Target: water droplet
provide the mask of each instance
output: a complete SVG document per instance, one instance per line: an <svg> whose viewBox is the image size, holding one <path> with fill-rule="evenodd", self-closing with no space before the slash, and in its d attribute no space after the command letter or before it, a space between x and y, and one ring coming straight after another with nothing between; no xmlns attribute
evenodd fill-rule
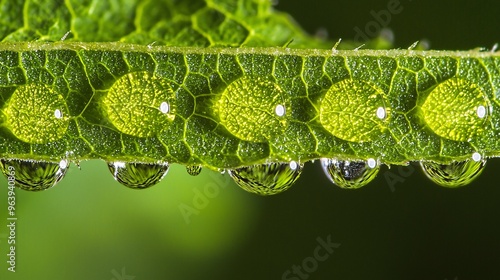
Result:
<svg viewBox="0 0 500 280"><path fill-rule="evenodd" d="M69 163L66 159L59 162L54 162L16 159L0 159L0 168L9 181L14 181L16 186L24 190L33 191L40 191L48 189L56 185L65 175L69 167Z"/></svg>
<svg viewBox="0 0 500 280"><path fill-rule="evenodd" d="M379 136L387 127L388 122L390 118L390 110L386 107L387 102L383 91L374 85L363 81L351 79L347 79L332 85L321 101L320 108L320 123L325 129L336 137L347 141L356 142L363 142L372 141Z"/></svg>
<svg viewBox="0 0 500 280"><path fill-rule="evenodd" d="M455 78L451 78L441 83L431 90L421 107L421 111L423 115L423 119L432 131L441 137L456 141L468 141L473 137L481 133L486 122L488 114L489 102L487 96L480 87L476 84L463 79Z"/></svg>
<svg viewBox="0 0 500 280"><path fill-rule="evenodd" d="M285 115L285 108L284 106L280 104L281 105L277 105L275 109L275 112L277 116L281 117Z"/></svg>
<svg viewBox="0 0 500 280"><path fill-rule="evenodd" d="M422 168L427 177L437 184L444 187L454 188L467 185L480 175L484 168L487 160L481 160L477 161L473 160L466 160L464 161L455 161L450 164L446 164L446 165L434 162L421 162Z"/></svg>
<svg viewBox="0 0 500 280"><path fill-rule="evenodd" d="M356 189L364 186L373 180L379 172L379 166L374 158L366 161L356 161L340 160L325 158L321 158L321 164L323 169L329 180L339 187L347 189Z"/></svg>
<svg viewBox="0 0 500 280"><path fill-rule="evenodd" d="M229 84L222 94L218 98L215 109L215 114L220 117L220 122L228 131L228 132L241 139L254 142L265 142L269 139L283 133L287 124L287 118L282 117L286 114L286 109L290 110L290 105L287 105L287 96L279 86L273 81L257 77L242 77Z"/></svg>
<svg viewBox="0 0 500 280"><path fill-rule="evenodd" d="M175 94L167 80L156 76L148 72L142 71L129 73L119 78L111 87L103 99L103 106L105 113L109 120L120 132L134 136L141 137L151 137L163 130L173 122L175 118Z"/></svg>
<svg viewBox="0 0 500 280"><path fill-rule="evenodd" d="M272 195L280 193L290 188L299 177L303 168L303 164L294 163L297 165L294 170L291 168L290 163L272 163L256 165L229 170L230 175L236 183L238 185L243 189L249 192L265 196L268 195Z"/></svg>
<svg viewBox="0 0 500 280"><path fill-rule="evenodd" d="M202 170L202 167L200 166L193 165L191 166L186 166L186 170L188 174L192 176L196 176L200 174Z"/></svg>
<svg viewBox="0 0 500 280"><path fill-rule="evenodd" d="M42 144L53 142L64 136L69 125L69 118L65 117L67 110L66 103L62 95L57 92L52 88L42 84L28 84L18 86L12 95L8 100L3 112L7 119L6 125L15 137L27 143Z"/></svg>
<svg viewBox="0 0 500 280"><path fill-rule="evenodd" d="M108 163L108 168L112 174L115 180L119 182L123 185L130 188L135 189L144 189L152 186L160 182L164 177L167 173L169 169L169 164L165 162L166 163L158 163L154 164L144 163L137 163L113 162Z"/></svg>

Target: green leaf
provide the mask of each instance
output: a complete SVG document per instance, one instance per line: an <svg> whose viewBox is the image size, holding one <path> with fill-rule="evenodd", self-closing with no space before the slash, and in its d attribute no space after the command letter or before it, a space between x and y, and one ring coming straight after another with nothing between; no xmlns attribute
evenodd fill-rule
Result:
<svg viewBox="0 0 500 280"><path fill-rule="evenodd" d="M116 1L33 1L5 3L0 16L10 21L1 28L4 42L0 44L0 105L2 125L0 129L0 155L5 158L30 159L58 162L62 158L76 161L99 158L109 162L178 163L215 169L234 168L272 162L306 161L321 158L362 161L371 159L384 164L404 164L410 161L423 160L445 163L468 159L474 154L486 157L499 155L500 147L496 137L500 132L497 94L500 84L498 53L473 51L455 52L404 50L377 51L371 50L332 50L333 42L325 42L307 35L285 14L274 11L268 0L154 1ZM22 21L12 16L20 11L25 14Z"/></svg>

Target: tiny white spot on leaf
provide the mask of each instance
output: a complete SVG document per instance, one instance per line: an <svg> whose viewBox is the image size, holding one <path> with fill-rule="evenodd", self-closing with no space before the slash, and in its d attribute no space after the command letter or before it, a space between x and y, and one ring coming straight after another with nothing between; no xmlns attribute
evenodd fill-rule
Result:
<svg viewBox="0 0 500 280"><path fill-rule="evenodd" d="M475 162L479 162L482 158L481 154L477 152L475 152L474 154L473 152L472 158Z"/></svg>
<svg viewBox="0 0 500 280"><path fill-rule="evenodd" d="M377 117L380 119L384 119L386 116L386 112L385 108L381 107L379 107L376 112Z"/></svg>
<svg viewBox="0 0 500 280"><path fill-rule="evenodd" d="M486 116L486 109L485 107L481 105L482 106L478 106L477 111L477 113L478 117L482 119L483 118Z"/></svg>
<svg viewBox="0 0 500 280"><path fill-rule="evenodd" d="M160 111L165 114L170 112L170 106L168 102L162 102L160 105Z"/></svg>
<svg viewBox="0 0 500 280"><path fill-rule="evenodd" d="M285 107L282 105L280 104L276 106L275 111L276 115L280 117L284 116L285 114Z"/></svg>

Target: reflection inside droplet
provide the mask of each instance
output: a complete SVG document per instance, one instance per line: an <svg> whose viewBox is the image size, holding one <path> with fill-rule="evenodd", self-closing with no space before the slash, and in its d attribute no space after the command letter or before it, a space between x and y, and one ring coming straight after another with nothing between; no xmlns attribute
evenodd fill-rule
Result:
<svg viewBox="0 0 500 280"><path fill-rule="evenodd" d="M135 189L144 189L152 186L160 182L164 177L167 173L169 169L169 164L165 162L166 163L158 163L154 164L144 163L136 163L130 162L130 163L118 161L108 163L108 168L112 174L115 180L119 182L123 185L130 188Z"/></svg>
<svg viewBox="0 0 500 280"><path fill-rule="evenodd" d="M371 159L364 161L356 161L340 160L325 158L321 158L321 164L323 169L329 180L339 187L347 189L356 189L366 185L374 179L378 173L379 167L375 159Z"/></svg>
<svg viewBox="0 0 500 280"><path fill-rule="evenodd" d="M31 191L39 191L48 189L56 185L65 175L69 167L69 161L65 160L58 162L39 161L19 159L0 159L0 168L9 181L15 182L15 185L21 189Z"/></svg>
<svg viewBox="0 0 500 280"><path fill-rule="evenodd" d="M303 165L296 162L294 167L291 163L272 163L256 165L229 170L229 173L237 185L238 185L243 189L249 192L261 195L272 195L280 193L290 188L299 177L303 169Z"/></svg>
<svg viewBox="0 0 500 280"><path fill-rule="evenodd" d="M476 160L455 161L449 164L444 164L428 161L426 162L422 161L420 162L422 169L428 178L429 178L438 185L446 187L453 188L464 186L470 183L481 174L486 164L486 160Z"/></svg>
<svg viewBox="0 0 500 280"><path fill-rule="evenodd" d="M192 166L186 166L186 170L188 174L192 176L196 176L200 174L202 170L202 167L200 166L194 165L190 165Z"/></svg>

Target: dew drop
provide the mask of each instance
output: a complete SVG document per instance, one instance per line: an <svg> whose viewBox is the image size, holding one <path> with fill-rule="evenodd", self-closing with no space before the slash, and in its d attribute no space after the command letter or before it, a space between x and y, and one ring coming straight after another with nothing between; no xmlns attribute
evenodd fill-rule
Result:
<svg viewBox="0 0 500 280"><path fill-rule="evenodd" d="M453 188L464 186L471 182L480 175L484 168L487 160L476 160L455 161L450 164L442 164L428 161L426 162L420 162L423 170L427 177L437 184L444 187Z"/></svg>
<svg viewBox="0 0 500 280"><path fill-rule="evenodd" d="M3 173L7 178L9 182L11 181L15 182L15 185L21 189L29 191L40 191L48 189L56 185L65 175L69 167L69 163L66 159L59 162L39 161L32 160L10 159L2 159L0 162L0 167Z"/></svg>
<svg viewBox="0 0 500 280"><path fill-rule="evenodd" d="M373 180L379 172L379 167L376 160L372 159L365 161L357 161L339 160L326 158L322 158L321 163L323 170L331 182L340 187L346 189L356 189L364 186Z"/></svg>
<svg viewBox="0 0 500 280"><path fill-rule="evenodd" d="M108 168L111 173L116 181L127 187L134 189L144 189L152 186L160 182L164 177L167 173L169 169L169 164L165 162L165 163L150 164L148 163L129 163L117 161L118 162L108 162Z"/></svg>
<svg viewBox="0 0 500 280"><path fill-rule="evenodd" d="M271 163L256 165L229 170L229 174L235 182L238 185L243 189L249 192L264 196L277 194L289 189L299 177L303 169L303 165L293 161L296 164L295 168L291 168L291 163Z"/></svg>
<svg viewBox="0 0 500 280"><path fill-rule="evenodd" d="M194 165L190 165L192 166L186 166L186 170L188 174L192 176L196 176L200 174L202 170L202 167L200 166Z"/></svg>

